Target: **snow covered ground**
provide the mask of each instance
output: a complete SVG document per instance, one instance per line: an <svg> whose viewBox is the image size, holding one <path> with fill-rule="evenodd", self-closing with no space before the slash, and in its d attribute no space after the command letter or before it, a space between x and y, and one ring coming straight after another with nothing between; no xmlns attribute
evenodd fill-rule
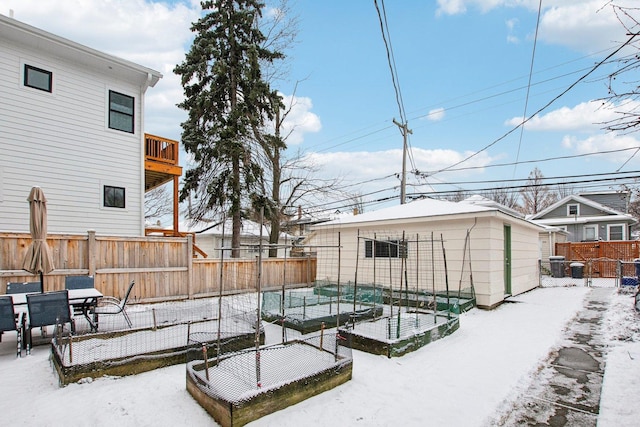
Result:
<svg viewBox="0 0 640 427"><path fill-rule="evenodd" d="M530 381L531 375L560 339L564 327L583 305L583 299L591 288L577 287L537 288L491 311L473 310L461 315L460 329L453 334L403 357L390 359L357 351L353 352L353 379L346 384L254 422L251 426L412 426L417 425L486 426L506 400L513 400ZM130 377L97 379L59 388L57 377L48 359L50 347L37 346L30 357L15 358L15 334L4 334L0 349L0 412L4 424L48 426L175 426L179 425L202 426L216 425L212 419L186 392L185 365L177 365ZM635 426L638 422L634 416L640 382L640 316L633 311L631 294L615 294L605 316L604 328L607 332L608 352L598 426ZM267 342L277 342L281 335L278 327L266 324Z"/></svg>

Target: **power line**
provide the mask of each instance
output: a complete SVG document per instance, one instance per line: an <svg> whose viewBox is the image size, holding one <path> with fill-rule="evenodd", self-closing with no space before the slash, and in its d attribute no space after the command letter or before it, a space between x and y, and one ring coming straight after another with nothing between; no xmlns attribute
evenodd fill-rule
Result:
<svg viewBox="0 0 640 427"><path fill-rule="evenodd" d="M542 1L543 0L539 0L539 4L534 39L529 74L524 106L523 119L527 116L527 110L532 78L536 48L538 36L539 25L541 13ZM514 166L513 175L514 177L516 171L519 158L520 150L522 142L524 130L524 126L520 126L520 132L517 152L516 155L516 163Z"/></svg>
<svg viewBox="0 0 640 427"><path fill-rule="evenodd" d="M585 79L597 69L631 42L636 36L635 34L630 36L626 42L621 45L604 59L599 62L586 73L579 78L573 83L559 94L553 98L530 116L524 119L521 123L498 138L486 146L472 154L448 167L442 169L436 172L443 172L461 164L480 154L507 137L509 135L535 117L575 87L579 83Z"/></svg>

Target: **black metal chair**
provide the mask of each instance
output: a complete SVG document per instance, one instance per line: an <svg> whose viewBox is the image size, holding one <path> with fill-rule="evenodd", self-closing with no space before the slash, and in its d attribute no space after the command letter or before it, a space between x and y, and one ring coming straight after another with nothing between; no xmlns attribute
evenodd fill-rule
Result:
<svg viewBox="0 0 640 427"><path fill-rule="evenodd" d="M17 357L22 356L22 341L24 326L24 313L15 313L12 297L2 296L0 299L0 343L2 338L2 334L5 332L15 331L17 334Z"/></svg>
<svg viewBox="0 0 640 427"><path fill-rule="evenodd" d="M42 292L41 282L8 282L6 286L6 294L26 293L33 292Z"/></svg>
<svg viewBox="0 0 640 427"><path fill-rule="evenodd" d="M136 281L132 281L129 286L125 294L125 296L122 300L109 296L102 297L93 312L97 315L110 315L122 313L130 329L132 327L132 323L126 311L126 305L127 303L134 285ZM96 330L97 328L97 321L96 323Z"/></svg>
<svg viewBox="0 0 640 427"><path fill-rule="evenodd" d="M65 276L65 289L83 289L94 288L94 276Z"/></svg>
<svg viewBox="0 0 640 427"><path fill-rule="evenodd" d="M27 354L30 354L32 343L32 329L35 327L44 327L50 325L59 325L64 326L64 324L69 323L71 328L71 333L75 335L75 324L70 312L68 290L43 293L27 294L28 316L28 320L26 330Z"/></svg>
<svg viewBox="0 0 640 427"><path fill-rule="evenodd" d="M94 276L65 276L65 289L69 290L76 289L87 289L94 288ZM85 315L85 309L84 305L80 304L81 305L73 305L73 315Z"/></svg>

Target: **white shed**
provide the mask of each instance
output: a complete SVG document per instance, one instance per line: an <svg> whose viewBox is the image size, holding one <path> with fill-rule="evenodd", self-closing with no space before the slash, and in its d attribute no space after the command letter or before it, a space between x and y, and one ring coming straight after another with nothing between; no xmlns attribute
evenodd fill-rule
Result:
<svg viewBox="0 0 640 427"><path fill-rule="evenodd" d="M376 236L389 239L400 236L433 236L444 241L448 271L451 282L455 282L463 270L463 265L470 260L477 305L483 308L492 308L503 302L506 297L523 293L538 286L539 234L542 228L497 205L488 206L470 202L450 202L431 199L424 199L413 202L324 223L315 226L306 244L321 246L329 242L340 243L340 282L364 282L361 273L371 263L376 261L360 236ZM331 260L322 260L324 251L318 251L318 268L317 277L337 281ZM426 273L429 269L429 265L419 267ZM356 264L360 273L356 278Z"/></svg>

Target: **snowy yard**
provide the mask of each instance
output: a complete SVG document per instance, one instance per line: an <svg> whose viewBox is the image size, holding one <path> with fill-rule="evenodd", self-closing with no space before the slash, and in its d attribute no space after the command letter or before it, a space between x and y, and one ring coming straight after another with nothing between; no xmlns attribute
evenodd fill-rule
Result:
<svg viewBox="0 0 640 427"><path fill-rule="evenodd" d="M540 288L515 298L492 311L473 310L460 315L460 328L456 333L400 358L390 359L357 351L353 351L353 379L343 385L250 424L256 426L362 426L417 425L486 426L507 401L514 400L529 384L531 376L559 340L565 326L583 306L583 298L591 289L575 285L571 287ZM177 365L129 377L90 380L60 388L57 376L49 361L50 347L37 346L30 357L15 358L15 334L4 334L0 345L1 413L6 424L46 426L174 426L178 425L205 426L215 425L212 419L185 390L185 365ZM637 425L635 405L640 384L640 317L633 311L631 295L614 294L604 320L609 349L598 421L600 427ZM277 343L282 335L278 326L265 324L268 343Z"/></svg>

